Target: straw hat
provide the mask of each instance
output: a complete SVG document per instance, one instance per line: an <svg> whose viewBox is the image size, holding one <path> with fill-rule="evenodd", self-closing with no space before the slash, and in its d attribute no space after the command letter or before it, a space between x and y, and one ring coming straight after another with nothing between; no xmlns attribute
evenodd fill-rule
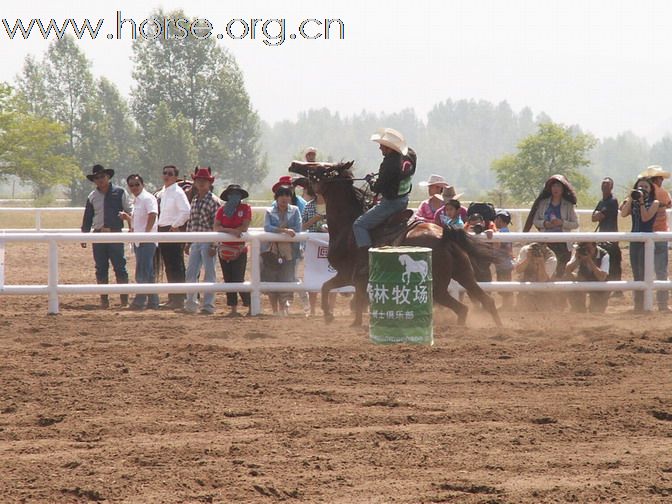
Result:
<svg viewBox="0 0 672 504"><path fill-rule="evenodd" d="M407 155L408 151L408 146L403 135L399 132L391 128L381 128L369 138L373 141L385 146L403 155Z"/></svg>
<svg viewBox="0 0 672 504"><path fill-rule="evenodd" d="M652 178L656 177L669 178L671 175L671 173L663 170L661 166L656 165L649 166L642 172L638 176L638 178Z"/></svg>
<svg viewBox="0 0 672 504"><path fill-rule="evenodd" d="M456 193L454 186L450 185L444 189L443 194L444 199L449 200L447 199L452 199L459 200L464 193Z"/></svg>
<svg viewBox="0 0 672 504"><path fill-rule="evenodd" d="M431 174L428 180L419 182L419 186L425 187L434 185L438 185L444 188L450 187L450 185L441 175Z"/></svg>

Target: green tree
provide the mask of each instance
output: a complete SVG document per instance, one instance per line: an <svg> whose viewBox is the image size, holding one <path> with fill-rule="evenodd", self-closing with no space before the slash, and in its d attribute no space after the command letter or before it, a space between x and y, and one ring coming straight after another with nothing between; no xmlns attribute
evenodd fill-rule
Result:
<svg viewBox="0 0 672 504"><path fill-rule="evenodd" d="M26 58L22 72L17 81L19 92L29 111L47 119L60 123L63 127L67 136L67 142L63 148L62 155L74 157L81 170L73 176L70 185L70 196L73 203L81 204L91 188L84 183L84 173L88 168L81 157L82 121L88 102L96 93L91 72L91 63L79 48L73 36L66 35L50 44L41 63L30 56Z"/></svg>
<svg viewBox="0 0 672 504"><path fill-rule="evenodd" d="M69 183L78 172L74 159L63 153L63 148L67 143L67 135L64 126L47 118L30 114L26 105L12 96L11 88L3 83L0 87L0 176L14 175L22 181L32 185L37 198L43 197L55 186Z"/></svg>
<svg viewBox="0 0 672 504"><path fill-rule="evenodd" d="M167 104L161 103L156 110L156 116L147 126L146 155L148 159L147 166L160 167L171 164L178 166L185 175L197 164L198 152L188 123L188 119L178 113L174 118L170 112Z"/></svg>
<svg viewBox="0 0 672 504"><path fill-rule="evenodd" d="M46 81L43 65L31 55L27 55L24 61L22 72L16 79L18 91L20 93L29 113L44 117L52 117L52 113L48 97Z"/></svg>
<svg viewBox="0 0 672 504"><path fill-rule="evenodd" d="M518 143L518 153L508 154L494 161L492 166L502 187L509 191L513 198L519 202L530 202L536 197L547 179L553 174L562 174L569 179L578 192L586 191L590 183L581 170L590 164L588 154L596 142L593 136L559 124L548 122L539 125L538 132L525 138Z"/></svg>
<svg viewBox="0 0 672 504"><path fill-rule="evenodd" d="M218 45L213 36L203 41L191 36L179 39L180 34L171 23L166 39L163 35L156 40L137 39L133 44L134 64L133 75L136 84L132 92L132 110L140 128L147 149L145 157L154 167L158 162L150 157L150 145L158 142L151 136L158 131L151 127L160 105L164 103L172 117L182 116L181 124L187 127L197 149L198 164L211 167L218 175L248 184L258 182L265 174L265 167L259 158L259 118L252 108L244 84L243 77L233 57ZM160 10L153 15L157 17L187 18L182 11L167 13ZM177 159L172 159L171 163L178 164Z"/></svg>
<svg viewBox="0 0 672 504"><path fill-rule="evenodd" d="M115 170L115 177L121 184L129 174L134 173L149 174L149 168L143 169L139 156L139 135L135 124L130 115L129 109L125 101L114 84L104 77L97 81L94 95L87 102L81 119L81 142L79 146L79 156L82 166L89 167L96 163L100 163ZM84 179L86 189L90 189L90 183Z"/></svg>

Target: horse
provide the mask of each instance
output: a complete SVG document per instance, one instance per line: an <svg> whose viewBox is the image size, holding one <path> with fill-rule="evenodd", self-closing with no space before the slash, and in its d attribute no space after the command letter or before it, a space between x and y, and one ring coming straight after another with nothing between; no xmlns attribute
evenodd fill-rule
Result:
<svg viewBox="0 0 672 504"><path fill-rule="evenodd" d="M366 211L367 201L365 191L355 186L351 168L355 161L331 164L307 163L296 161L289 166L289 171L309 178L316 192L321 193L325 200L329 242L328 262L338 273L322 285L322 308L326 322L331 322L334 317L329 301L329 292L333 289L349 285L355 285L355 317L352 326L361 326L363 310L368 300L366 291L368 277L355 275L355 260L357 249L352 228L355 219ZM449 294L448 285L452 278L464 287L471 298L479 301L490 314L498 327L502 324L493 299L483 291L476 281L470 258L493 258L492 249L472 238L463 230L426 223L416 222L405 228L398 244L402 245L431 248L432 252L433 291L434 301L453 310L457 314L459 326L465 324L469 308Z"/></svg>
<svg viewBox="0 0 672 504"><path fill-rule="evenodd" d="M428 266L426 261L421 260L415 261L410 256L406 254L401 254L398 259L402 266L404 266L405 270L402 274L402 281L409 284L412 273L417 273L421 275L421 281L424 282L427 276L428 272Z"/></svg>

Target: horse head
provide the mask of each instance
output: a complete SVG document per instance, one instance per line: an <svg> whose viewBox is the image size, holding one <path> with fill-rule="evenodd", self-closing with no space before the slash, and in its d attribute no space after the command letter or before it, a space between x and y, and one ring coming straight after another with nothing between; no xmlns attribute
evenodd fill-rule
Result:
<svg viewBox="0 0 672 504"><path fill-rule="evenodd" d="M313 188L316 192L324 194L327 190L328 182L343 181L352 183L353 175L351 169L355 161L335 163L325 163L293 161L288 170L291 173L295 173L307 178L311 183Z"/></svg>

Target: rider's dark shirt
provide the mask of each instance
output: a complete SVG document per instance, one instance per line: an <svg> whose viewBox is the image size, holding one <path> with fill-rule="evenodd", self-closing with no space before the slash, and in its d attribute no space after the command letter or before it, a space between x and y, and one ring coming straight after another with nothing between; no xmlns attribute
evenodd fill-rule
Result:
<svg viewBox="0 0 672 504"><path fill-rule="evenodd" d="M394 150L385 155L379 169L378 178L372 187L373 192L381 194L385 199L396 199L406 194L399 194L399 190L402 177L401 169L402 163L402 155Z"/></svg>

